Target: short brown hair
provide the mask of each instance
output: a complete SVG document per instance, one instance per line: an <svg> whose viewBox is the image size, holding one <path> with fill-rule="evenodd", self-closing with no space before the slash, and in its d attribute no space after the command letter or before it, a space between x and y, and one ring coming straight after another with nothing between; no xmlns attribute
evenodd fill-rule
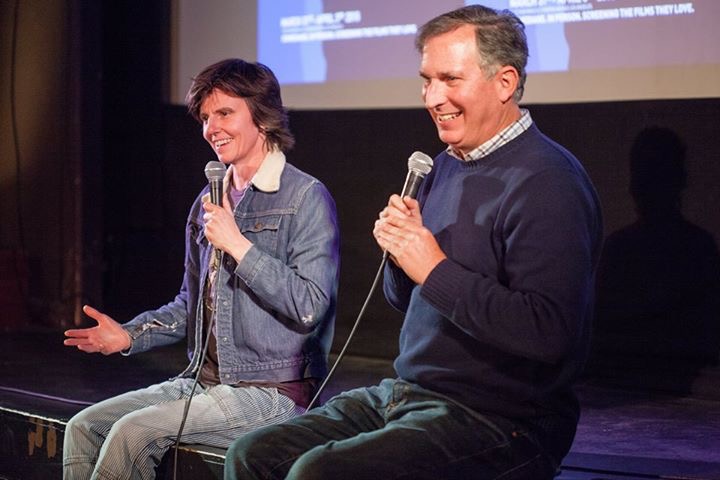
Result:
<svg viewBox="0 0 720 480"><path fill-rule="evenodd" d="M265 135L267 147L285 152L292 148L295 141L289 129L288 114L282 103L279 83L273 72L266 66L260 63L247 62L241 59L226 59L207 67L194 78L186 98L189 113L201 123L200 110L203 101L215 88L226 94L242 98L246 101L254 123Z"/></svg>

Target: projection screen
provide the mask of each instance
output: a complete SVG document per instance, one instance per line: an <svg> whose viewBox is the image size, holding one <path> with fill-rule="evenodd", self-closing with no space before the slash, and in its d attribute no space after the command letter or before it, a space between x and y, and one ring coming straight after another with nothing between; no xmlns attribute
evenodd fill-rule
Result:
<svg viewBox="0 0 720 480"><path fill-rule="evenodd" d="M285 104L293 109L420 108L419 54L412 43L419 25L438 14L466 4L462 1L440 0L204 0L174 0L172 5L171 102L182 104L192 76L209 63L232 56L265 63L275 71L282 85ZM653 0L488 0L482 3L488 7L513 10L524 22L530 47L527 88L523 102L532 104L720 97L720 2L716 0L697 0L686 2L668 2Z"/></svg>

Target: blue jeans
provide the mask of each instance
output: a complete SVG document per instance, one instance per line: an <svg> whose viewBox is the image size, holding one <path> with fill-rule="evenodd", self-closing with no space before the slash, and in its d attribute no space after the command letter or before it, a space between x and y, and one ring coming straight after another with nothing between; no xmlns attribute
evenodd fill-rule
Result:
<svg viewBox="0 0 720 480"><path fill-rule="evenodd" d="M543 449L526 426L500 417L481 414L456 403L446 397L401 380L385 379L377 386L352 390L338 395L322 406L284 423L257 430L236 440L228 451L225 467L225 479L281 479L324 480L337 478L368 479L472 479L535 480L552 479L558 466Z"/></svg>
<svg viewBox="0 0 720 480"><path fill-rule="evenodd" d="M63 452L64 478L69 480L100 479L155 479L155 469L165 452L174 444L193 380L184 378L165 382L108 399L82 410L69 421L65 433ZM226 448L234 439L258 427L286 420L295 415L295 406L292 400L278 393L276 389L251 387L236 388L220 385L205 389L198 385L193 398L181 439L182 443L197 443Z"/></svg>

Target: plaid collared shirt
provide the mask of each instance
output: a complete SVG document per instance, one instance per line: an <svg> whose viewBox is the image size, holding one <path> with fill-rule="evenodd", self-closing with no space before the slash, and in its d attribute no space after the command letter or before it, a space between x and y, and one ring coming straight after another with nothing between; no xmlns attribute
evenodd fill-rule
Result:
<svg viewBox="0 0 720 480"><path fill-rule="evenodd" d="M519 119L485 142L473 150L463 157L457 155L449 145L447 152L454 157L464 161L469 161L481 159L502 146L508 143L525 131L532 125L532 119L527 109L521 109L521 115Z"/></svg>

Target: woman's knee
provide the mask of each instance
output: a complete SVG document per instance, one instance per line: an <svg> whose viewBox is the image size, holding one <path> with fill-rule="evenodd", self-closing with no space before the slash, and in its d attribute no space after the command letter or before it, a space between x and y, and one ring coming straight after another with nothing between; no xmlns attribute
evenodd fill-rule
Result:
<svg viewBox="0 0 720 480"><path fill-rule="evenodd" d="M107 413L109 412L97 404L88 407L75 414L68 422L66 426L66 436L68 431L72 432L104 436L110 428L115 419Z"/></svg>
<svg viewBox="0 0 720 480"><path fill-rule="evenodd" d="M64 437L66 444L72 444L74 440L80 437L85 438L94 437L100 434L98 431L97 424L91 412L86 409L79 412L70 419L66 424Z"/></svg>
<svg viewBox="0 0 720 480"><path fill-rule="evenodd" d="M120 417L111 427L107 436L109 440L116 441L120 439L125 442L136 443L145 443L153 440L158 437L158 431L157 424L153 421L133 413Z"/></svg>
<svg viewBox="0 0 720 480"><path fill-rule="evenodd" d="M97 429L92 420L92 418L81 412L71 418L66 425L63 441L63 460L65 465L69 468L75 464L89 462L93 462L97 458L98 452L104 440L104 436L96 431Z"/></svg>

